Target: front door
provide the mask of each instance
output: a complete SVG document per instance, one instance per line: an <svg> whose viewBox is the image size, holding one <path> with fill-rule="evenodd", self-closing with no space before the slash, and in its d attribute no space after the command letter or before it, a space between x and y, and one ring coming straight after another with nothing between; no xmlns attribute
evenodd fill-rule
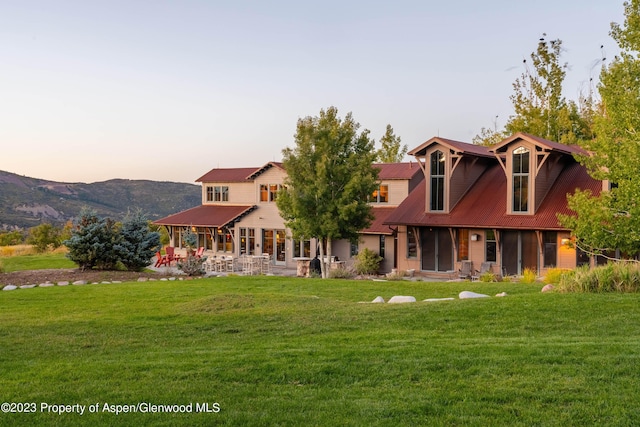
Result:
<svg viewBox="0 0 640 427"><path fill-rule="evenodd" d="M508 275L522 275L525 268L538 271L538 247L535 232L529 231L504 231L501 233L502 239L502 265Z"/></svg>
<svg viewBox="0 0 640 427"><path fill-rule="evenodd" d="M453 247L450 235L449 230L445 228L430 228L424 227L420 229L420 241L422 256L422 270L431 271L449 271L453 270Z"/></svg>
<svg viewBox="0 0 640 427"><path fill-rule="evenodd" d="M286 252L286 239L285 230L273 229L263 229L263 253L269 254L270 258L274 263L276 265L284 265L286 260L285 256Z"/></svg>

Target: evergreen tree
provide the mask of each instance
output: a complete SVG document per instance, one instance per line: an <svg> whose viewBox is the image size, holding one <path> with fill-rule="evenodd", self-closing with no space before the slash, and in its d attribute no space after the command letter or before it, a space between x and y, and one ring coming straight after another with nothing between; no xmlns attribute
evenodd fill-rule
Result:
<svg viewBox="0 0 640 427"><path fill-rule="evenodd" d="M99 218L94 210L83 208L79 216L74 222L74 227L71 232L71 237L62 243L69 249L67 257L77 264L82 270L95 268L102 269L114 269L119 259L119 255L115 246L119 243L120 237L114 221L108 218Z"/></svg>
<svg viewBox="0 0 640 427"><path fill-rule="evenodd" d="M120 259L127 269L133 271L141 271L150 264L150 260L153 256L160 248L160 233L149 230L149 221L141 210L137 210L133 213L128 213L124 219L120 230L121 238L116 246L116 250L119 254Z"/></svg>

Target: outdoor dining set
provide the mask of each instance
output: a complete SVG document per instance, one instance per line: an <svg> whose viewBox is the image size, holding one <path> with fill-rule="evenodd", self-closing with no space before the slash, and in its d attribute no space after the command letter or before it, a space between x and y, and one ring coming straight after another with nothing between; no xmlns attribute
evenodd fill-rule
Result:
<svg viewBox="0 0 640 427"><path fill-rule="evenodd" d="M193 255L199 258L205 257L204 266L206 272L227 273L239 272L250 275L257 274L268 274L272 273L272 266L270 254L266 253L259 255L249 255L243 254L238 257L227 255L204 255L204 248L199 248ZM175 253L175 248L171 247L165 247L165 256L158 252L156 254L156 258L155 267L169 266L182 260L184 256Z"/></svg>

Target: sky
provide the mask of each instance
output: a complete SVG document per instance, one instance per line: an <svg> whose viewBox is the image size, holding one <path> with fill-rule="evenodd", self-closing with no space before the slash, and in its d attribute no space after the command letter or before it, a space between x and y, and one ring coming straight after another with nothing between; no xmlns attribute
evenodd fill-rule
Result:
<svg viewBox="0 0 640 427"><path fill-rule="evenodd" d="M609 35L611 21L624 23L623 0L494 0L294 1L144 0L20 1L0 0L0 170L54 181L86 183L118 178L192 183L213 168L256 167L282 159L282 148L294 146L297 119L319 115L320 111L334 105L342 118L348 113L378 142L388 123L410 149L435 136L468 142L484 127L501 129L513 111L510 98L515 80L525 71L523 59L529 59L540 38L563 40L563 61L568 63L564 95L571 100L590 88L590 79L597 79L603 56L612 57L618 46Z"/></svg>

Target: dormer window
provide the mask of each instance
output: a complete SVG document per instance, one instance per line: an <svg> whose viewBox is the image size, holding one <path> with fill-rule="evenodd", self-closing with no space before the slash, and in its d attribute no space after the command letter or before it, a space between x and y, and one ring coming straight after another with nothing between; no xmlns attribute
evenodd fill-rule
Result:
<svg viewBox="0 0 640 427"><path fill-rule="evenodd" d="M530 182L529 175L530 155L530 151L524 147L521 146L516 148L513 152L512 158L513 184L513 212L528 212L528 205Z"/></svg>
<svg viewBox="0 0 640 427"><path fill-rule="evenodd" d="M431 190L430 199L430 211L444 211L444 197L445 193L444 189L445 183L445 156L443 152L437 150L430 155L430 177L431 181L430 192Z"/></svg>
<svg viewBox="0 0 640 427"><path fill-rule="evenodd" d="M370 195L369 200L370 203L388 203L388 185L379 185L379 187Z"/></svg>

